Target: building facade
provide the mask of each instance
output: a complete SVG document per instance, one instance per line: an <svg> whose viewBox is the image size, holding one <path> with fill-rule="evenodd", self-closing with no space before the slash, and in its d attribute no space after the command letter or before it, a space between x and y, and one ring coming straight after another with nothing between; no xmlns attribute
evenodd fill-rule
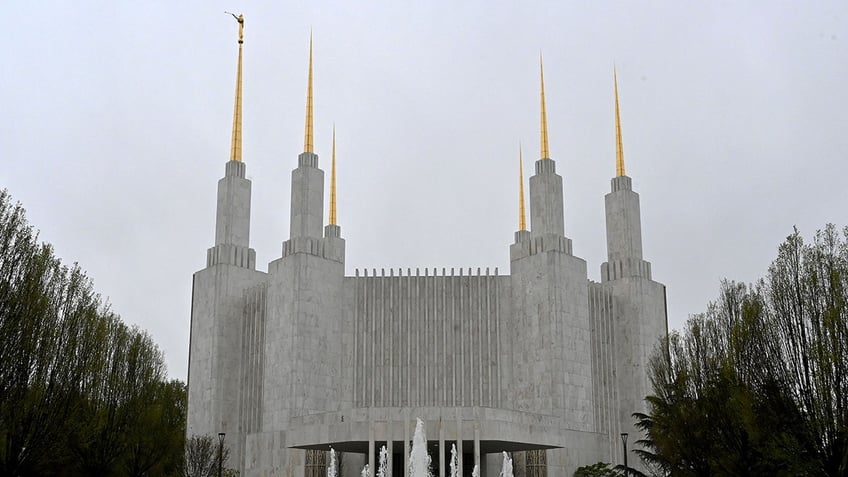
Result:
<svg viewBox="0 0 848 477"><path fill-rule="evenodd" d="M651 392L646 372L651 351L666 331L665 286L652 280L650 263L643 259L639 199L623 169L616 83L617 173L605 198L608 260L601 265L601 283L588 280L586 262L572 253L572 241L565 235L562 179L548 153L542 78L542 153L529 180L529 228L524 221L523 172L519 228L509 249L510 269L369 269L345 276L345 243L335 217L335 156L333 152L328 225L324 219L325 178L312 142L312 55L310 46L305 143L291 176L290 237L283 242L281 256L259 272L249 241L251 188L241 156L241 43L240 39L232 154L218 187L215 243L207 252L206 267L194 274L188 385L188 434L225 434L231 450L230 465L246 476L310 476L322 474L330 447L339 452L342 476L357 476L367 462L373 473L379 448L386 445L394 477L403 476L416 418L424 419L436 476L444 477L451 446L456 444L466 476L476 464L484 477L498 476L502 451L515 453L517 471L532 475L566 476L582 465L622 461L620 432L637 436L631 413L644 410L643 398Z"/></svg>

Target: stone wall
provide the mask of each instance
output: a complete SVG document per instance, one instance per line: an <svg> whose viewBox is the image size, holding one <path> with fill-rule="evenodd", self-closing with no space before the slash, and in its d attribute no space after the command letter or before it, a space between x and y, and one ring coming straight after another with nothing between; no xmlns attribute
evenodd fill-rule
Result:
<svg viewBox="0 0 848 477"><path fill-rule="evenodd" d="M477 269L476 274L471 270L448 271L412 270L376 274L376 270L345 279L345 286L353 289L353 302L344 306L352 311L353 343L353 402L355 407L476 406L500 407L506 400L502 390L512 384L504 381L506 374L501 360L502 340L509 339L504 328L509 321L511 308L505 291L509 285L509 278Z"/></svg>

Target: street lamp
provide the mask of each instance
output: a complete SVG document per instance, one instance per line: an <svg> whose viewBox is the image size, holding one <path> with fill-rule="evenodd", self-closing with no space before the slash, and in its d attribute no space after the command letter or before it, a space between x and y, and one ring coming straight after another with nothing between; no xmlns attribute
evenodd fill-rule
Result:
<svg viewBox="0 0 848 477"><path fill-rule="evenodd" d="M225 437L225 432L219 432L218 435L219 444L218 461L218 477L222 477L222 468L223 448L223 444Z"/></svg>
<svg viewBox="0 0 848 477"><path fill-rule="evenodd" d="M628 433L622 433L620 434L623 445L624 454L624 458L625 476L629 476L629 469L627 459L627 445Z"/></svg>

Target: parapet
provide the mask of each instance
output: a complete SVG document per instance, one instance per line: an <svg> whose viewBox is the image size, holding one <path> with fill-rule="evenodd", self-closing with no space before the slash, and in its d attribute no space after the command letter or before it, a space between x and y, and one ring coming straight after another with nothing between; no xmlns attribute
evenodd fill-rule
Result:
<svg viewBox="0 0 848 477"><path fill-rule="evenodd" d="M345 258L344 240L336 236L329 234L327 238L301 237L295 237L283 242L282 253L282 258L299 253L303 253L330 260L343 263ZM329 232L339 232L333 229Z"/></svg>
<svg viewBox="0 0 848 477"><path fill-rule="evenodd" d="M631 258L604 262L601 266L602 283L626 277L639 277L651 279L651 266L650 262L641 259Z"/></svg>
<svg viewBox="0 0 848 477"><path fill-rule="evenodd" d="M540 253L544 252L553 251L563 253L569 255L573 255L572 246L572 240L564 236L553 234L546 234L534 236L524 231L516 233L516 243L512 244L510 248L510 260L513 261Z"/></svg>
<svg viewBox="0 0 848 477"><path fill-rule="evenodd" d="M444 277L461 277L465 276L470 277L475 275L471 266L467 270L467 274L463 274L463 267L458 267L458 273L456 272L457 268L451 266L449 274L446 267L442 267L440 275L437 267L432 267L432 274L430 274L430 268L424 267L424 272L422 275L420 267L416 267L414 275L411 268L406 268L406 277L427 277L431 276L435 277L439 276ZM371 269L371 277L404 277L403 268L398 267L396 276L394 268L389 268L389 274L386 276L386 269L381 267L379 276L375 267ZM487 266L484 271L481 267L477 267L476 272L476 276L495 277L499 276L498 269L496 266L492 274ZM360 275L360 269L356 268L354 276L366 278L370 276L367 268L362 268L362 275Z"/></svg>
<svg viewBox="0 0 848 477"><path fill-rule="evenodd" d="M255 269L255 251L251 248L243 246L228 244L220 244L207 249L207 267L209 267L220 264L232 265L253 270Z"/></svg>

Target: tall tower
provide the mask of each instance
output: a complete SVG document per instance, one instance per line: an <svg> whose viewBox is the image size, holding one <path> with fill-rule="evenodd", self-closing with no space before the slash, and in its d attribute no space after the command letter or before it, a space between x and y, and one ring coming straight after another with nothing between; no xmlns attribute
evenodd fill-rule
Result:
<svg viewBox="0 0 848 477"><path fill-rule="evenodd" d="M510 248L511 296L513 315L510 332L514 338L516 349L532 350L514 354L514 402L517 410L558 416L567 428L580 431L593 431L590 323L589 319L586 262L572 254L571 240L565 236L562 177L557 174L555 161L549 155L543 67L540 55L541 116L540 121L540 159L535 162L535 174L529 179L530 213L530 231L520 230L515 233L516 242ZM555 473L563 471L567 458L563 451L549 451L548 464Z"/></svg>
<svg viewBox="0 0 848 477"><path fill-rule="evenodd" d="M335 173L331 181L329 225L324 226L324 172L319 167L319 157L315 152L313 82L313 47L310 35L304 146L291 177L290 237L282 243L282 256L270 263L266 299L261 306L264 310L263 359L272 365L263 367L263 382L261 430L285 430L290 420L317 413L338 409L344 391L339 368L342 361L341 337L344 330L342 314L345 245L337 220L335 204ZM304 450L286 449L279 461L281 466L273 471L283 473L286 468L295 470L295 475L303 475ZM276 438L275 445L287 446L289 436L283 431ZM268 448L262 444L255 447L263 452Z"/></svg>
<svg viewBox="0 0 848 477"><path fill-rule="evenodd" d="M540 94L541 98L540 137L541 158L535 164L535 175L530 178L531 224L531 232L536 236L546 236L550 239L558 241L560 237L564 239L565 250L571 254L571 244L569 239L565 239L564 232L564 219L562 177L556 173L556 164L550 157L546 108L543 65L540 54Z"/></svg>
<svg viewBox="0 0 848 477"><path fill-rule="evenodd" d="M602 284L613 291L613 334L616 388L618 392L617 402L610 403L618 415L619 432L626 432L633 436L640 435L633 425L633 412L645 412L644 397L651 394L648 367L650 356L659 339L667 334L665 286L651 279L651 264L643 259L639 195L633 191L631 178L626 175L622 139L617 81L617 75L614 70L616 169L616 174L611 181L611 192L605 196L606 228L608 260L601 265ZM630 462L638 462L635 455L631 455ZM611 440L618 434L612 433Z"/></svg>
<svg viewBox="0 0 848 477"><path fill-rule="evenodd" d="M323 171L318 168L318 156L314 150L314 133L313 78L313 54L312 39L310 35L308 78L304 142L304 150L298 157L298 166L292 173L290 232L291 239L306 237L320 238L323 220L324 178Z"/></svg>
<svg viewBox="0 0 848 477"><path fill-rule="evenodd" d="M242 159L241 119L242 115L242 63L244 16L234 16L239 23L238 59L230 157L226 164L224 177L218 181L215 244L207 250L207 267L195 273L193 278L188 383L188 400L187 435L215 435L224 431L231 453L231 462L241 462L243 437L238 420L239 394L240 345L243 290L262 280L265 273L255 271L255 251L249 247L251 193L251 181L245 178L246 166Z"/></svg>

